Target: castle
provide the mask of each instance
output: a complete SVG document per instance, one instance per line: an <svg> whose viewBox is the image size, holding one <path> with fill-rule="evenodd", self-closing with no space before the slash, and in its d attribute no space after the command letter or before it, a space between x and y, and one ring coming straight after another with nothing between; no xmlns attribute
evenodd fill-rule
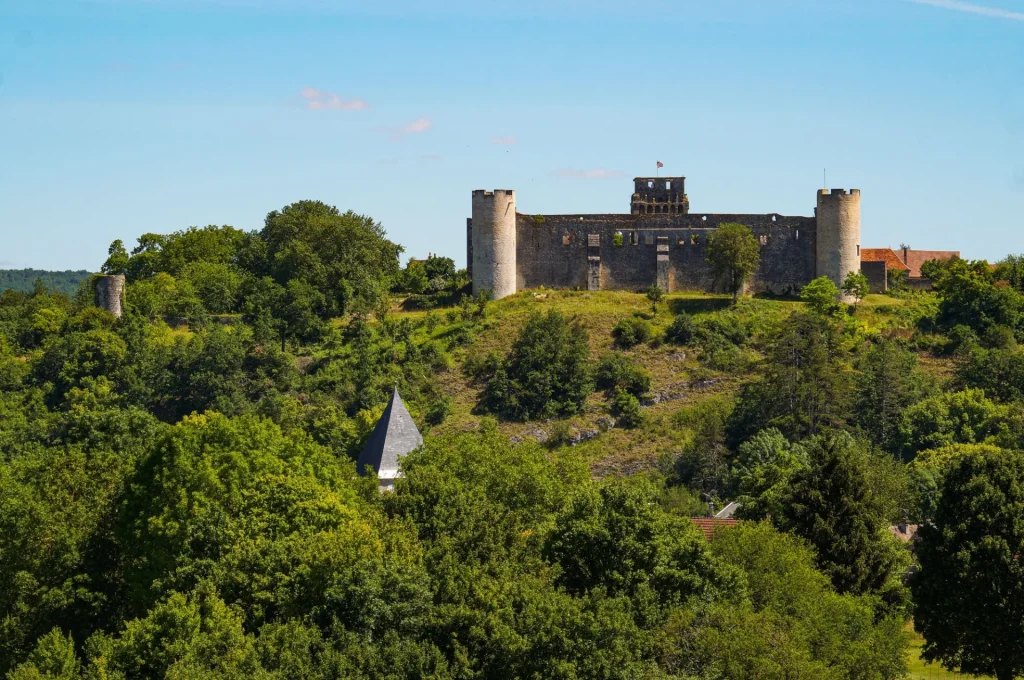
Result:
<svg viewBox="0 0 1024 680"><path fill-rule="evenodd" d="M705 256L708 238L720 224L735 222L749 226L761 247L760 265L749 284L753 291L794 292L815 278L826 275L839 287L851 271L860 271L861 210L859 190L818 190L814 217L798 217L776 214L721 214L691 213L684 177L636 177L628 214L529 215L517 213L515 190L472 191L472 217L467 220L467 260L474 292L490 289L496 300L527 288L547 287L592 290L640 290L656 285L666 291L715 290L716 284Z"/></svg>

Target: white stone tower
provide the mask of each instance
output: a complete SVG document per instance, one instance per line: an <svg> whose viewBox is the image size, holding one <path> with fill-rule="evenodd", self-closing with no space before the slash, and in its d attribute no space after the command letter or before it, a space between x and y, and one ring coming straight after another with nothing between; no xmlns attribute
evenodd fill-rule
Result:
<svg viewBox="0 0 1024 680"><path fill-rule="evenodd" d="M817 192L817 207L816 276L826 276L841 287L850 271L860 271L860 247L861 225L860 189L851 189L848 194L845 189L822 189ZM853 298L841 294L842 302L852 302Z"/></svg>
<svg viewBox="0 0 1024 680"><path fill-rule="evenodd" d="M514 190L474 190L472 196L472 284L474 294L486 289L493 291L494 299L499 299L515 293L517 288L516 241L516 211Z"/></svg>

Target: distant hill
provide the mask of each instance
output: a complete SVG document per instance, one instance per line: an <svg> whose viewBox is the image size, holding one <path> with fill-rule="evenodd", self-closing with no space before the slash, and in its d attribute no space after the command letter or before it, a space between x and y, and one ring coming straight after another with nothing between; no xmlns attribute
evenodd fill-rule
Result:
<svg viewBox="0 0 1024 680"><path fill-rule="evenodd" d="M0 293L9 289L27 292L33 290L36 279L40 279L47 287L71 296L77 291L81 282L89 277L91 273L85 270L75 271L53 271L30 269L12 270L0 269Z"/></svg>

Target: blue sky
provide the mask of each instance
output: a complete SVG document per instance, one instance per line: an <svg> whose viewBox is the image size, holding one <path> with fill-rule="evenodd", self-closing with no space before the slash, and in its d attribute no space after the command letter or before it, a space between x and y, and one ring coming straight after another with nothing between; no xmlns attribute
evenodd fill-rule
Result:
<svg viewBox="0 0 1024 680"><path fill-rule="evenodd" d="M961 250L965 256L994 259L1024 250L1024 0L834 0L647 0L642 3L583 0L349 2L329 0L0 0L0 267L99 268L111 240L213 223L257 230L268 211L307 197L371 215L413 256L439 251L465 264L464 233L473 188L514 188L520 212L627 212L633 175L653 174L656 159L666 163L661 174L686 175L692 211L811 214L825 167L829 185L863 190L863 245Z"/></svg>

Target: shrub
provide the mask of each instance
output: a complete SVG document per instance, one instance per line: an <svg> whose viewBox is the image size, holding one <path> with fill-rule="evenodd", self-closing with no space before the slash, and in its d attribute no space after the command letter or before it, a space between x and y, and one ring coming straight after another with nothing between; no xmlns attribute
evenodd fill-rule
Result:
<svg viewBox="0 0 1024 680"><path fill-rule="evenodd" d="M618 424L626 428L633 428L639 426L644 421L644 413L637 397L621 389L616 391L614 402L614 414L616 415Z"/></svg>
<svg viewBox="0 0 1024 680"><path fill-rule="evenodd" d="M466 357L464 364L464 371L467 375L476 380L489 380L497 371L501 363L501 357L493 350L485 354L478 352L473 352Z"/></svg>
<svg viewBox="0 0 1024 680"><path fill-rule="evenodd" d="M689 345L694 341L697 330L697 325L693 319L689 314L682 312L676 316L665 332L666 338L671 342L682 345Z"/></svg>
<svg viewBox="0 0 1024 680"><path fill-rule="evenodd" d="M442 394L433 400L429 405L425 415L426 422L431 425L439 425L451 415L453 408L453 403L451 397Z"/></svg>
<svg viewBox="0 0 1024 680"><path fill-rule="evenodd" d="M979 338L972 328L963 324L959 324L952 327L947 334L948 342L946 346L946 351L951 354L963 354L967 353L973 348L979 344Z"/></svg>
<svg viewBox="0 0 1024 680"><path fill-rule="evenodd" d="M513 346L487 385L484 402L491 411L512 418L526 420L533 418L574 415L580 411L588 394L593 391L594 384L589 362L588 333L578 322L569 320L553 308L545 315L534 313L527 322Z"/></svg>
<svg viewBox="0 0 1024 680"><path fill-rule="evenodd" d="M837 301L839 294L839 288L827 277L823 276L815 279L801 289L800 297L814 312L823 316L830 316L835 314L839 308Z"/></svg>
<svg viewBox="0 0 1024 680"><path fill-rule="evenodd" d="M652 327L647 321L633 317L629 317L621 320L613 327L612 334L616 342L620 347L627 348L631 348L648 341L652 335Z"/></svg>
<svg viewBox="0 0 1024 680"><path fill-rule="evenodd" d="M603 356L599 362L596 374L597 386L602 389L615 390L621 390L637 396L642 395L650 389L651 375L633 358L621 353L613 352Z"/></svg>

